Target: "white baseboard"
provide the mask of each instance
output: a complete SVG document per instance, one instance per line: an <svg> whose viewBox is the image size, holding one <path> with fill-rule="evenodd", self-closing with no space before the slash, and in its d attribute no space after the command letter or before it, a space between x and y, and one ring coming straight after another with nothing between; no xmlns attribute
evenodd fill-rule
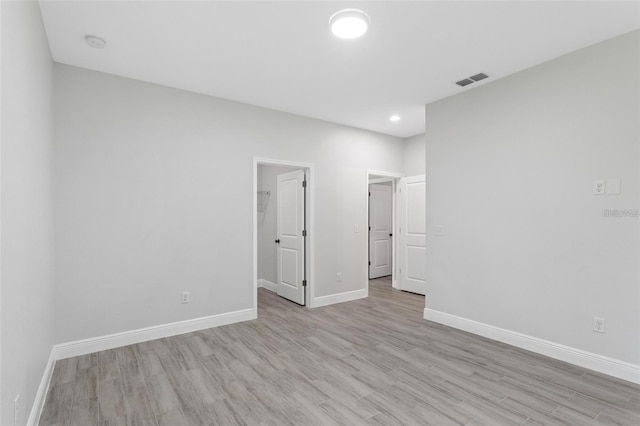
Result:
<svg viewBox="0 0 640 426"><path fill-rule="evenodd" d="M361 289L325 296L317 297L312 300L311 307L320 307L329 305L339 303L365 298L369 295L367 289Z"/></svg>
<svg viewBox="0 0 640 426"><path fill-rule="evenodd" d="M47 363L39 386L37 390L34 402L31 409L27 423L28 426L37 426L39 422L46 400L47 392L49 388L55 365L56 360L55 355L55 351L52 347L49 358Z"/></svg>
<svg viewBox="0 0 640 426"><path fill-rule="evenodd" d="M56 359L63 359L143 342L219 326L256 319L258 314L255 308L204 317L134 330L65 343L54 345L53 352Z"/></svg>
<svg viewBox="0 0 640 426"><path fill-rule="evenodd" d="M559 360L635 383L640 384L640 365L633 364L549 341L482 323L431 309L424 308L424 319L432 321L521 348Z"/></svg>
<svg viewBox="0 0 640 426"><path fill-rule="evenodd" d="M258 279L257 283L259 288L264 288L273 292L276 292L276 284L272 282L265 279Z"/></svg>

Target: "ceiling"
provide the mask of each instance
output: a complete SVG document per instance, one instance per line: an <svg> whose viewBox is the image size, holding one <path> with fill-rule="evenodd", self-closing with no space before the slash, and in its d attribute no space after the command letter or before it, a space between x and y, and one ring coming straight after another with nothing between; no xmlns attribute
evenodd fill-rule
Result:
<svg viewBox="0 0 640 426"><path fill-rule="evenodd" d="M299 1L217 2L169 1L41 1L41 11L53 58L57 62L182 89L406 138L424 131L424 104L479 86L559 56L640 28L640 2L524 2L380 1L358 2ZM331 34L328 23L330 16L338 10L355 7L364 10L371 18L370 30L359 40L341 40ZM491 77L462 89L453 82L484 71ZM101 50L89 47L83 39L88 33L106 39L107 47ZM388 119L394 113L402 119L394 123Z"/></svg>

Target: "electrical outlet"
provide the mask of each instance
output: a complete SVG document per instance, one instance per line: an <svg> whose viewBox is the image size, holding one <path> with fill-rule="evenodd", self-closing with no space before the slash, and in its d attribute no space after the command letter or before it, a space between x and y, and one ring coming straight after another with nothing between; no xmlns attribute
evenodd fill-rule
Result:
<svg viewBox="0 0 640 426"><path fill-rule="evenodd" d="M184 304L190 303L190 293L188 292L182 292L181 303Z"/></svg>
<svg viewBox="0 0 640 426"><path fill-rule="evenodd" d="M444 227L441 225L437 225L439 226L434 226L434 235L437 236L444 236Z"/></svg>
<svg viewBox="0 0 640 426"><path fill-rule="evenodd" d="M605 333L605 319L603 318L594 317L593 320L593 331L596 332L601 333Z"/></svg>
<svg viewBox="0 0 640 426"><path fill-rule="evenodd" d="M593 195L601 195L605 194L606 186L605 181L603 180L594 180L593 183L592 191Z"/></svg>
<svg viewBox="0 0 640 426"><path fill-rule="evenodd" d="M14 426L16 426L19 424L18 420L19 416L20 402L19 404L20 399L20 395L18 393L14 399Z"/></svg>
<svg viewBox="0 0 640 426"><path fill-rule="evenodd" d="M342 280L342 275L339 271L336 276L336 280L337 282L341 282Z"/></svg>

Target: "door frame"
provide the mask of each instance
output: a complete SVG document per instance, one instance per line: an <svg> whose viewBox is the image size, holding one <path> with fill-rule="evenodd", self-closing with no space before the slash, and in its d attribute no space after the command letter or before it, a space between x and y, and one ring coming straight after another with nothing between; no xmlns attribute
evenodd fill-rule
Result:
<svg viewBox="0 0 640 426"><path fill-rule="evenodd" d="M253 298L253 308L257 314L258 270L258 223L257 202L258 180L258 165L271 166L282 166L293 167L305 170L307 182L306 191L306 201L305 210L307 235L305 243L305 267L307 272L306 277L307 283L305 299L307 300L305 306L310 308L314 307L315 294L314 292L315 274L315 219L314 211L315 201L315 167L313 163L300 162L260 157L253 157L253 190L252 194L253 216Z"/></svg>
<svg viewBox="0 0 640 426"><path fill-rule="evenodd" d="M397 198L396 193L399 180L405 176L404 174L391 172L380 171L367 169L365 177L365 189L364 193L365 199L365 210L363 223L367 224L366 228L367 232L366 244L363 254L363 259L362 263L364 267L365 286L368 296L369 290L369 243L370 233L368 229L369 219L369 183L379 183L383 181L392 181L392 228L393 232L392 241L392 288L398 288L398 281L397 264L398 258L397 229L398 225L397 218Z"/></svg>

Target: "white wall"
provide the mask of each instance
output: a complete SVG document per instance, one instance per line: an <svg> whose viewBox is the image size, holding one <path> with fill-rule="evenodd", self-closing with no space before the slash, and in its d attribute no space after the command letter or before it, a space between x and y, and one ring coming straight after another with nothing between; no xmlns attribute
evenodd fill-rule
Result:
<svg viewBox="0 0 640 426"><path fill-rule="evenodd" d="M405 176L413 176L425 174L425 133L417 135L404 139L404 172Z"/></svg>
<svg viewBox="0 0 640 426"><path fill-rule="evenodd" d="M276 268L277 256L277 247L274 241L277 237L277 226L276 222L277 214L277 176L297 169L297 168L263 165L258 165L258 189L262 191L270 191L270 196L268 204L264 212L258 212L258 279L266 280L276 284L277 278L277 272Z"/></svg>
<svg viewBox="0 0 640 426"><path fill-rule="evenodd" d="M321 296L361 289L365 282L362 254L366 246L366 232L354 233L353 228L365 215L366 169L403 172L403 144L401 139L109 75L62 65L55 65L56 110L55 123L56 338L59 343L165 323L252 308L253 282L253 156L315 164L316 243L315 296ZM191 304L180 304L180 291L191 291ZM343 272L343 282L335 282L336 272Z"/></svg>
<svg viewBox="0 0 640 426"><path fill-rule="evenodd" d="M602 208L639 209L640 32L636 32L589 47L503 79L426 106L427 228L429 232L427 239L427 308L631 363L640 364L639 218L603 218ZM594 179L622 178L622 195L592 196ZM592 332L593 316L606 318L606 335ZM433 237L433 226L444 225L445 237Z"/></svg>
<svg viewBox="0 0 640 426"><path fill-rule="evenodd" d="M53 344L54 330L54 311L52 189L52 63L37 2L1 2L2 14L2 97L1 220L2 235L1 246L1 319L2 363L1 367L2 413L0 424L7 425L13 424L13 398L20 393L18 424L25 424Z"/></svg>

